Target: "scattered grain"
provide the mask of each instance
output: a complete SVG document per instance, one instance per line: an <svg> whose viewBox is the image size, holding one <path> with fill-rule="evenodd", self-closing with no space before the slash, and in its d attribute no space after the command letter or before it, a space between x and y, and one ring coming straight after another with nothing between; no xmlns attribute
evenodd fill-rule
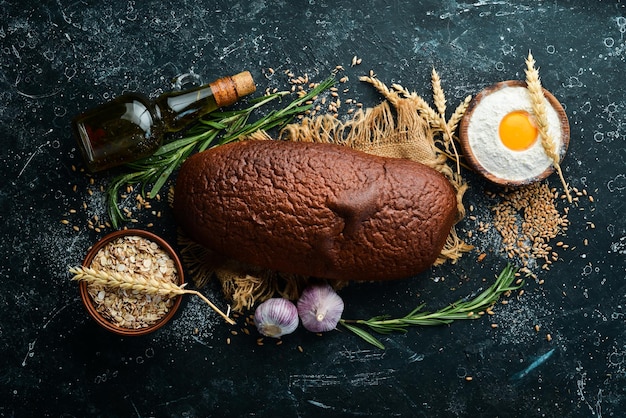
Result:
<svg viewBox="0 0 626 418"><path fill-rule="evenodd" d="M567 230L569 223L566 214L561 214L556 206L555 195L555 189L550 189L546 183L537 183L516 189L507 190L497 195L490 196L501 200L493 207L493 225L502 237L501 251L510 258L520 260L524 268L530 273L529 264L536 265L535 260L544 260L541 266L544 270L549 269L550 264L558 259L558 255L553 249L549 242L559 234ZM486 232L492 227L487 222L480 221L477 228L479 232ZM566 248L566 244L560 241L555 245L560 248Z"/></svg>

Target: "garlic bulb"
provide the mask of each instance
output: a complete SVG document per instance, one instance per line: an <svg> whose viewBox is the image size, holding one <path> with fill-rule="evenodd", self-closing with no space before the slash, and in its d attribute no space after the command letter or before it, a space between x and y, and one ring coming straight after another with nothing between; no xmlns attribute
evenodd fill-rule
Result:
<svg viewBox="0 0 626 418"><path fill-rule="evenodd" d="M326 284L308 286L302 293L300 298L297 303L298 314L304 327L308 330L314 332L325 332L334 329L341 318L344 307L343 301L330 285Z"/></svg>
<svg viewBox="0 0 626 418"><path fill-rule="evenodd" d="M279 298L271 298L262 303L256 308L254 316L254 323L260 333L265 336L277 338L290 333L294 332L297 327L299 322L297 309L295 305L287 299Z"/></svg>

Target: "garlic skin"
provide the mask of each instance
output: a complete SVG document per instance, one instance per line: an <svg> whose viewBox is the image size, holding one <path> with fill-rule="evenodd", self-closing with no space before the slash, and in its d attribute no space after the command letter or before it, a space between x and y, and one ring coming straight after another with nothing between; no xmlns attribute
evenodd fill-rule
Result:
<svg viewBox="0 0 626 418"><path fill-rule="evenodd" d="M259 332L263 335L269 337L278 338L284 335L289 334L295 331L299 323L297 307L289 300L282 298L272 298L263 302L256 308L254 316L254 323Z"/></svg>
<svg viewBox="0 0 626 418"><path fill-rule="evenodd" d="M329 284L319 284L307 287L302 293L297 303L298 314L303 325L306 329L312 332L325 332L335 329L341 317L344 307L344 302Z"/></svg>

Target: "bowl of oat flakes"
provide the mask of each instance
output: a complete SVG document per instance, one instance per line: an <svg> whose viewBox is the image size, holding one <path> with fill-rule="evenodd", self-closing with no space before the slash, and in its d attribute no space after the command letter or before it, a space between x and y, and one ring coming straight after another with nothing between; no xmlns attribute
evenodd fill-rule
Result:
<svg viewBox="0 0 626 418"><path fill-rule="evenodd" d="M182 264L176 253L166 241L151 232L135 229L117 231L107 235L92 247L83 261L83 266L113 277L122 277L138 284L122 288L81 281L79 285L81 298L89 314L104 328L119 335L130 336L145 335L162 327L173 317L182 300L182 294L173 295L163 292L154 291L155 288L181 287L184 283ZM147 282L151 287L142 285Z"/></svg>

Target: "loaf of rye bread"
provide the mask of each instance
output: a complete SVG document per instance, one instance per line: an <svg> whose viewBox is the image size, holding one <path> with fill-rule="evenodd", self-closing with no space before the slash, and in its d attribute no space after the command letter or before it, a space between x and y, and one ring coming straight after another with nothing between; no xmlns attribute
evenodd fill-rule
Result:
<svg viewBox="0 0 626 418"><path fill-rule="evenodd" d="M220 254L248 264L277 271L330 279L353 280L379 280L408 278L430 267L441 252L457 214L457 203L454 189L444 176L427 166L407 160L374 156L342 146L329 144L261 140L239 142L221 146L194 155L184 163L178 175L174 196L174 209L177 220L185 233L196 242Z"/></svg>

